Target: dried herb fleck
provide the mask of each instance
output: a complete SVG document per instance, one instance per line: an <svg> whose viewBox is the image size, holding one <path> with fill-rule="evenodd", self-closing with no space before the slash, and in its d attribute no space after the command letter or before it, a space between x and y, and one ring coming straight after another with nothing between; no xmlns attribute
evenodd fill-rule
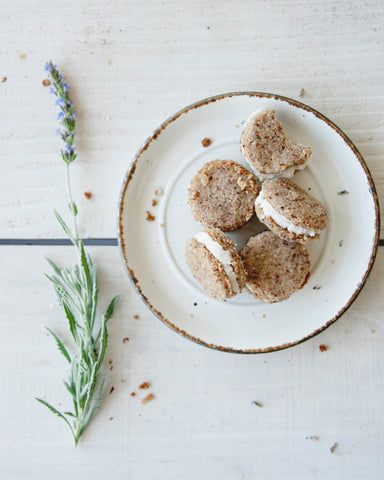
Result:
<svg viewBox="0 0 384 480"><path fill-rule="evenodd" d="M337 191L337 195L344 195L349 194L349 191L345 190L343 190L338 192Z"/></svg>
<svg viewBox="0 0 384 480"><path fill-rule="evenodd" d="M335 451L338 446L337 442L335 442L332 446L331 448L330 446L330 452L332 453L336 452Z"/></svg>

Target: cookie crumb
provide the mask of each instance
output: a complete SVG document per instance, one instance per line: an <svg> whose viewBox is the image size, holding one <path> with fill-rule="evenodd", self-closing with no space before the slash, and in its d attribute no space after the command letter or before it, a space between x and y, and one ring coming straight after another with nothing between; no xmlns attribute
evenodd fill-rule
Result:
<svg viewBox="0 0 384 480"><path fill-rule="evenodd" d="M246 189L247 187L247 182L245 178L245 180L240 176L237 181L237 184L242 191Z"/></svg>
<svg viewBox="0 0 384 480"><path fill-rule="evenodd" d="M108 362L110 366L113 362L112 359L109 359L109 362Z"/></svg>
<svg viewBox="0 0 384 480"><path fill-rule="evenodd" d="M112 394L115 389L115 388L113 385L110 389L109 394Z"/></svg>
<svg viewBox="0 0 384 480"><path fill-rule="evenodd" d="M92 195L92 193L90 192L84 192L84 195L86 199L90 199Z"/></svg>
<svg viewBox="0 0 384 480"><path fill-rule="evenodd" d="M51 86L51 81L49 79L45 79L42 81L42 85L45 87L49 86L50 84Z"/></svg>
<svg viewBox="0 0 384 480"><path fill-rule="evenodd" d="M129 337L124 337L126 338L123 338L122 342L125 344L126 343L129 341Z"/></svg>
<svg viewBox="0 0 384 480"><path fill-rule="evenodd" d="M335 451L338 446L337 442L335 442L332 446L331 448L330 446L330 452L332 453L336 452Z"/></svg>
<svg viewBox="0 0 384 480"><path fill-rule="evenodd" d="M150 385L149 384L148 382L143 382L139 387L139 389L148 389Z"/></svg>
<svg viewBox="0 0 384 480"><path fill-rule="evenodd" d="M319 344L319 349L322 353L323 352L328 350L328 347L326 345L322 344L320 346Z"/></svg>
<svg viewBox="0 0 384 480"><path fill-rule="evenodd" d="M114 367L112 366L114 365L110 365L109 370L112 371Z"/></svg>
<svg viewBox="0 0 384 480"><path fill-rule="evenodd" d="M134 315L134 319L139 319L139 315Z"/></svg>
<svg viewBox="0 0 384 480"><path fill-rule="evenodd" d="M143 398L141 402L142 404L146 404L147 402L151 401L155 398L153 393L149 393L146 397Z"/></svg>
<svg viewBox="0 0 384 480"><path fill-rule="evenodd" d="M1 83L5 83L7 81L7 77L3 76L5 77L2 77Z"/></svg>
<svg viewBox="0 0 384 480"><path fill-rule="evenodd" d="M375 333L375 329L372 329L371 332L372 333L374 334Z"/></svg>
<svg viewBox="0 0 384 480"><path fill-rule="evenodd" d="M26 57L27 56L23 53L20 53L19 55L19 59L25 59Z"/></svg>
<svg viewBox="0 0 384 480"><path fill-rule="evenodd" d="M209 146L210 144L211 146L212 140L208 138L204 138L201 142L203 147L205 147L205 148Z"/></svg>
<svg viewBox="0 0 384 480"><path fill-rule="evenodd" d="M152 201L152 207L155 207L156 206L158 202L154 199Z"/></svg>
<svg viewBox="0 0 384 480"><path fill-rule="evenodd" d="M162 196L164 192L162 188L160 187L155 191L155 195L158 196Z"/></svg>
<svg viewBox="0 0 384 480"><path fill-rule="evenodd" d="M130 396L133 397L137 394L135 392L131 392Z"/></svg>
<svg viewBox="0 0 384 480"><path fill-rule="evenodd" d="M155 220L155 216L154 216L150 213L151 212L147 210L146 212L147 216L146 215L146 220L151 222Z"/></svg>
<svg viewBox="0 0 384 480"><path fill-rule="evenodd" d="M205 186L208 185L209 181L213 178L211 177L206 173L203 173L200 178L200 180L201 184Z"/></svg>

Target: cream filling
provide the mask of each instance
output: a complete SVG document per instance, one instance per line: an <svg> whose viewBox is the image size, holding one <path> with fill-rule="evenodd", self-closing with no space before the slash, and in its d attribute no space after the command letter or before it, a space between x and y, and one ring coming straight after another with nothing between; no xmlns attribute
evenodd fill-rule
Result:
<svg viewBox="0 0 384 480"><path fill-rule="evenodd" d="M252 165L250 163L243 151L242 152L248 164L260 181L263 181L267 179L280 178L290 178L294 175L296 171L300 171L304 169L307 165L309 161L309 157L304 164L295 166L293 165L288 167L282 171L277 173L267 174L263 174Z"/></svg>
<svg viewBox="0 0 384 480"><path fill-rule="evenodd" d="M267 217L271 217L278 225L287 230L298 235L303 235L306 237L314 237L318 232L311 230L307 228L296 225L274 209L272 205L268 202L262 191L255 200L255 205L261 208L263 212L262 220Z"/></svg>
<svg viewBox="0 0 384 480"><path fill-rule="evenodd" d="M197 241L205 246L208 250L218 261L222 265L227 276L231 284L232 288L235 293L239 293L240 289L235 272L232 265L232 259L229 251L223 249L221 245L217 242L206 232L199 232L194 237Z"/></svg>
<svg viewBox="0 0 384 480"><path fill-rule="evenodd" d="M250 161L245 153L242 145L240 145L240 149L242 154L244 155L245 159L250 167L254 173L259 179L261 182L267 179L278 178L290 178L294 175L296 171L300 171L304 169L307 165L311 157L310 155L303 164L299 165L293 165L288 167L282 171L277 173L267 174L262 173L250 163ZM262 112L262 109L258 109L253 113L249 116L244 125L244 130L248 125L248 124L252 123L257 116Z"/></svg>

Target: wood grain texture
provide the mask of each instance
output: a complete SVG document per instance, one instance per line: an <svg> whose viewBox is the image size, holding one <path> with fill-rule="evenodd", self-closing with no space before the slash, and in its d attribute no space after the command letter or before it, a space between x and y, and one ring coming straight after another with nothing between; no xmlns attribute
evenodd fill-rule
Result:
<svg viewBox="0 0 384 480"><path fill-rule="evenodd" d="M61 380L66 374L65 362L42 326L48 326L65 338L67 329L49 282L41 274L46 270L44 255L68 266L74 259L70 247L17 247L2 247L3 267L9 274L2 288L2 310L4 319L0 344L0 359L2 366L2 395L0 399L0 469L5 479L74 478L104 478L112 473L115 479L157 478L161 479L262 478L291 479L322 478L379 479L384 468L382 431L384 427L382 345L384 338L382 315L384 304L383 297L377 287L384 274L384 251L380 250L379 257L365 288L346 314L322 334L293 348L265 355L240 355L218 352L195 344L175 334L152 315L132 289L123 270L117 249L106 247L91 247L90 251L100 268L103 305L117 290L122 294L121 302L110 326L110 341L106 356L107 362L112 359L113 371L108 371L103 406L78 447L74 449L65 425L32 399L41 396L63 409L70 405ZM156 397L144 406L140 400L151 391ZM144 380L150 383L149 390L138 390ZM326 352L319 351L320 343L329 346ZM329 450L335 442L339 445L333 454Z"/></svg>
<svg viewBox="0 0 384 480"><path fill-rule="evenodd" d="M383 140L384 114L383 72L384 54L384 9L382 1L366 1L363 6L358 0L320 1L225 1L219 2L191 1L92 2L88 0L60 2L2 0L0 37L1 51L0 77L7 77L7 81L0 84L0 101L2 116L0 135L2 182L0 209L0 236L4 238L61 236L51 212L64 197L63 177L64 173L59 157L53 102L42 82L45 77L43 65L48 58L57 62L68 80L78 116L77 146L80 154L74 168L74 188L83 218L82 234L87 237L114 236L116 204L123 176L134 154L145 139L162 121L184 106L207 96L230 91L251 90L273 92L297 99L322 112L339 126L358 147L372 172L380 197L384 196ZM83 191L93 191L92 199L88 201L83 197Z"/></svg>

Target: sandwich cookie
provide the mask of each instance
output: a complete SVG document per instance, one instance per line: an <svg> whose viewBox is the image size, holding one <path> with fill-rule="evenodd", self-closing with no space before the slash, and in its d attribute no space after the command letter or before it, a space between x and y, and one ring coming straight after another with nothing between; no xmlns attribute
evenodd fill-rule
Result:
<svg viewBox="0 0 384 480"><path fill-rule="evenodd" d="M264 302L271 303L279 302L287 299L290 295L304 286L308 279L310 274L310 263L308 251L304 246L296 243L291 243L283 240L270 231L265 231L250 238L245 246L241 251L241 255L247 276L246 283L247 290L257 298Z"/></svg>
<svg viewBox="0 0 384 480"><path fill-rule="evenodd" d="M193 275L205 289L209 296L217 300L221 300L232 297L241 292L245 285L246 274L239 254L234 243L225 233L218 229L214 228L207 228L190 239L186 243L185 255L186 261Z"/></svg>
<svg viewBox="0 0 384 480"><path fill-rule="evenodd" d="M256 179L252 173L241 165L231 160L215 160L204 165L192 179L188 192L188 202L195 220L207 227L219 228L224 231L230 231L238 229L251 219L255 211L254 202L260 190Z"/></svg>
<svg viewBox="0 0 384 480"><path fill-rule="evenodd" d="M305 243L311 240L318 238L320 233L328 224L328 215L323 205L317 200L288 179L282 178L275 178L277 179L267 180L263 183L261 191L256 200L255 205L257 215L261 222L263 223L281 238L291 242Z"/></svg>
<svg viewBox="0 0 384 480"><path fill-rule="evenodd" d="M291 178L296 171L304 169L308 162L311 154L311 147L292 143L286 136L279 121L275 120L275 111L271 109L256 112L250 116L245 125L240 141L241 146L240 148L246 160L258 178L262 181L269 178L280 177Z"/></svg>

